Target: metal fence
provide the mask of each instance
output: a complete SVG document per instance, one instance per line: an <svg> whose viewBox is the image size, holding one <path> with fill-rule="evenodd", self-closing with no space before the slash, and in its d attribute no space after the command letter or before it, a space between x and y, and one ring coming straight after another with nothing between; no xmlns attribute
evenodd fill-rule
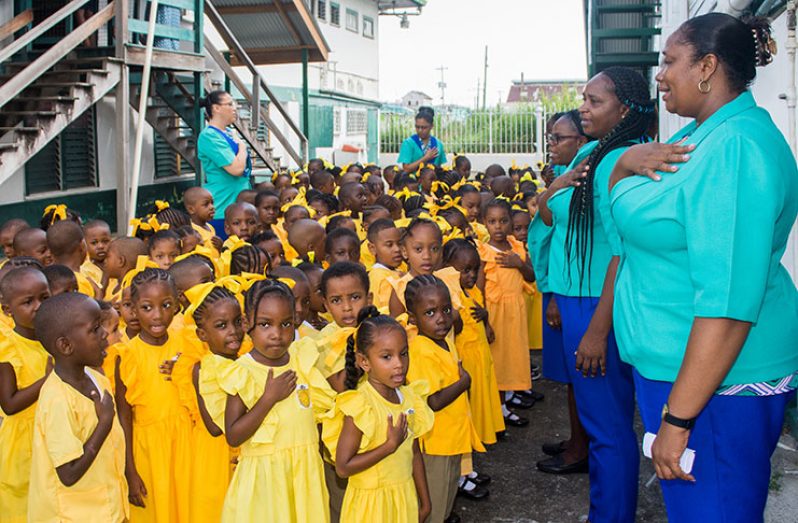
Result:
<svg viewBox="0 0 798 523"><path fill-rule="evenodd" d="M544 124L546 117L541 107L530 105L517 108L507 109L500 107L477 111L440 109L436 109L435 123L433 134L445 144L447 152L454 152L466 154L532 154L538 152L545 154ZM382 153L398 153L403 140L415 133L414 114L380 113L380 149Z"/></svg>

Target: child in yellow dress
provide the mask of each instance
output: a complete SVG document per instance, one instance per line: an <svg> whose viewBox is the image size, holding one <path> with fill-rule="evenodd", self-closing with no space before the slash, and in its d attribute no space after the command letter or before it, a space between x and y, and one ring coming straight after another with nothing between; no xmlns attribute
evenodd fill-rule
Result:
<svg viewBox="0 0 798 523"><path fill-rule="evenodd" d="M121 359L117 376L116 396L120 420L125 432L127 449L126 470L131 506L130 522L140 521L163 523L189 521L189 498L191 458L190 445L191 422L187 411L180 402L178 391L170 377L173 366L183 349L183 341L180 336L170 335L169 327L179 307L174 281L167 271L155 268L146 268L132 279L130 287L131 300L141 329L138 335L127 343L120 355Z"/></svg>
<svg viewBox="0 0 798 523"><path fill-rule="evenodd" d="M308 280L309 286L309 307L307 321L316 331L321 331L328 323L325 319L321 317L321 314L326 313L321 286L321 281L324 270L319 265L306 262L297 266L297 268L304 272Z"/></svg>
<svg viewBox="0 0 798 523"><path fill-rule="evenodd" d="M3 312L13 318L14 327L0 343L0 382L6 385L0 388L0 406L5 416L0 427L0 520L4 523L23 523L27 521L28 498L35 409L41 388L52 367L49 356L35 335L34 320L40 306L50 295L46 278L39 269L32 267L21 267L9 271L0 284Z"/></svg>
<svg viewBox="0 0 798 523"><path fill-rule="evenodd" d="M111 234L110 227L104 220L92 220L83 225L85 241L87 248L87 257L85 262L81 266L81 273L94 283L98 287L103 288L103 266L111 240Z"/></svg>
<svg viewBox="0 0 798 523"><path fill-rule="evenodd" d="M537 290L537 286L533 282L525 294L525 301L527 309L528 341L531 350L538 350L542 349L542 294ZM513 235L522 245L526 246L527 242L528 231L531 219L529 212L526 207L518 203L514 203L512 209L512 231Z"/></svg>
<svg viewBox="0 0 798 523"><path fill-rule="evenodd" d="M464 370L454 347L448 343L447 336L452 327L452 304L447 287L441 279L431 275L422 275L416 277L408 283L405 294L410 322L417 327L418 335L411 339L409 345L411 364L407 376L409 382L424 380L429 383L428 405L435 413L435 421L432 430L421 437L421 448L431 501L430 523L440 523L451 514L461 473L468 474L471 470L461 470L461 463L464 455L469 455L473 450L485 452L472 422L467 392L471 383L470 375Z"/></svg>
<svg viewBox="0 0 798 523"><path fill-rule="evenodd" d="M164 270L168 270L174 264L175 260L181 253L181 243L179 235L175 232L169 229L164 229L156 232L148 239L148 256L158 267Z"/></svg>
<svg viewBox="0 0 798 523"><path fill-rule="evenodd" d="M193 365L192 382L200 419L194 425L192 435L192 448L193 456L191 484L191 522L217 523L221 518L225 495L233 473L232 462L235 456L223 435L224 425L224 409L227 396L221 385L232 368L241 348L244 335L244 329L241 307L234 293L236 282L231 278L225 278L215 283L206 283L193 287L188 292L192 299L192 303L186 313L196 323L196 335L210 350L201 360Z"/></svg>
<svg viewBox="0 0 798 523"><path fill-rule="evenodd" d="M109 381L95 369L102 365L107 339L102 325L100 308L94 300L77 293L67 293L50 299L43 303L36 316L35 327L43 345L55 360L54 370L46 379L41 389L35 415L28 509L28 521L102 521L112 523L126 521L129 516L127 484L124 477L125 457L125 443L123 431L117 419ZM64 309L71 311L68 317L63 314Z"/></svg>
<svg viewBox="0 0 798 523"><path fill-rule="evenodd" d="M426 403L428 385L422 380L405 385L409 361L406 332L403 327L389 316L381 315L372 305L361 310L359 317L364 318L357 330L356 336L350 336L347 343L346 391L338 395L334 410L324 422L322 436L326 446L335 457L337 475L349 479L342 507L341 522L389 521L399 523L413 523L425 521L430 511L429 493L420 450L417 439L431 430L435 415Z"/></svg>
<svg viewBox="0 0 798 523"><path fill-rule="evenodd" d="M373 303L378 309L388 310L392 289L389 278L399 278L403 275L399 269L403 262L401 247L401 231L391 219L378 219L369 226L366 244L375 261L369 271L370 286L373 296Z"/></svg>
<svg viewBox="0 0 798 523"><path fill-rule="evenodd" d="M495 337L489 322L489 318L481 292L476 285L479 278L480 266L480 258L476 247L472 241L463 239L452 239L444 245L444 263L456 269L460 276L463 330L455 336L455 344L464 368L472 378L469 397L473 422L483 444L494 444L497 440L496 434L505 430L492 356L489 344Z"/></svg>
<svg viewBox="0 0 798 523"><path fill-rule="evenodd" d="M247 291L245 309L253 350L236 360L237 371L223 384L229 395L225 409L225 435L230 446L241 446L241 455L225 499L222 522L247 522L265 520L280 522L325 522L330 517L319 445L317 421L331 407L334 394L314 365L319 353L312 344L292 343L294 336L294 305L291 290L278 280L260 280Z"/></svg>
<svg viewBox="0 0 798 523"><path fill-rule="evenodd" d="M207 189L198 186L194 186L187 189L183 194L183 202L187 213L191 219L191 227L199 234L202 244L206 247L214 250L218 253L222 245L222 240L217 236L216 231L211 222L215 213L215 209L213 197Z"/></svg>
<svg viewBox="0 0 798 523"><path fill-rule="evenodd" d="M524 291L535 278L529 257L523 244L512 235L511 207L507 200L496 198L487 203L484 212L484 221L490 235L490 242L477 244L484 265L485 277L485 301L495 336L491 348L494 360L498 387L503 394L505 424L513 426L525 426L529 421L510 411L506 405L523 406L523 401L514 395L514 391L525 391L531 388L531 381L526 306L524 300Z"/></svg>

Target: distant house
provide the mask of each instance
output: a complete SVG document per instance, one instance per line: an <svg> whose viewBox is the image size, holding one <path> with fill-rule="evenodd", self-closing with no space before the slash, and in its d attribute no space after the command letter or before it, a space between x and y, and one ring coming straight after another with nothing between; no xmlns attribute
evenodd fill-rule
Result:
<svg viewBox="0 0 798 523"><path fill-rule="evenodd" d="M404 95L399 102L400 105L414 111L420 107L426 105L430 105L433 99L433 98L422 92L413 90Z"/></svg>
<svg viewBox="0 0 798 523"><path fill-rule="evenodd" d="M562 80L538 81L514 80L510 88L506 101L507 104L522 103L530 102L545 97L550 97L561 93L567 90L574 89L581 91L585 84L584 80Z"/></svg>

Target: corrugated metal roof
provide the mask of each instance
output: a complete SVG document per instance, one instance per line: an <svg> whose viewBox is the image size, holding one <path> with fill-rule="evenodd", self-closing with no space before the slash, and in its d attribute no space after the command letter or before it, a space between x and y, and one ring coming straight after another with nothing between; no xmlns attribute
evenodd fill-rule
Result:
<svg viewBox="0 0 798 523"><path fill-rule="evenodd" d="M292 34L286 27L280 15L276 13L248 13L246 14L231 14L223 15L224 21L245 49L254 48L262 49L276 47L289 47L299 45L295 40Z"/></svg>

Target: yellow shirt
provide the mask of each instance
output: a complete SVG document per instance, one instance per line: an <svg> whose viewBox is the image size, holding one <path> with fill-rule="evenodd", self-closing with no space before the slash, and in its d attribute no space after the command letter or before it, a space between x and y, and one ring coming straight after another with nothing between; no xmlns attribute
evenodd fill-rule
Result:
<svg viewBox="0 0 798 523"><path fill-rule="evenodd" d="M420 441L422 450L425 454L446 456L470 453L473 450L485 452L472 421L467 391L463 393L449 405L435 413L435 420L432 430L423 436ZM410 365L407 377L409 383L423 379L429 383L431 395L459 381L458 356L452 347L447 352L427 336L418 335L409 341Z"/></svg>
<svg viewBox="0 0 798 523"><path fill-rule="evenodd" d="M299 338L303 338L308 337L312 339L318 339L320 335L320 331L313 327L308 321L304 321L297 330Z"/></svg>
<svg viewBox="0 0 798 523"><path fill-rule="evenodd" d="M99 288L100 288L102 284L103 274L103 270L98 266L94 263L87 257L86 261L81 265L80 269L80 273L91 281Z"/></svg>
<svg viewBox="0 0 798 523"><path fill-rule="evenodd" d="M218 251L211 240L216 236L216 232L214 227L208 222L205 227L199 225L192 222L192 227L200 236L202 245L207 248L212 250L218 254Z"/></svg>
<svg viewBox="0 0 798 523"><path fill-rule="evenodd" d="M347 340L349 336L355 332L355 328L351 327L341 327L333 322L326 326L320 331L316 342L318 347L319 357L316 363L316 367L326 379L344 370Z"/></svg>
<svg viewBox="0 0 798 523"><path fill-rule="evenodd" d="M78 292L95 299L95 288L92 284L90 280L85 276L79 272L75 272L75 274L78 286Z"/></svg>
<svg viewBox="0 0 798 523"><path fill-rule="evenodd" d="M30 474L34 418L36 407L35 403L24 410L12 415L7 415L0 426L0 509L0 519L3 523L10 522L27 522L28 491ZM18 389L27 388L44 376L49 355L38 341L27 339L11 330L0 344L0 363L6 363L12 366L15 375Z"/></svg>
<svg viewBox="0 0 798 523"><path fill-rule="evenodd" d="M41 389L35 417L28 515L29 521L43 522L86 521L120 522L129 518L128 489L124 474L125 460L125 441L123 432L116 416L113 417L112 427L88 470L74 485L66 487L58 477L55 469L84 455L83 446L96 429L98 419L93 401L62 380L52 371ZM86 372L100 391L110 391L110 383L105 377L92 369L86 368Z"/></svg>
<svg viewBox="0 0 798 523"><path fill-rule="evenodd" d="M368 247L368 241L362 241L360 248L360 260L361 264L369 271L375 265L376 261L375 256L371 252Z"/></svg>
<svg viewBox="0 0 798 523"><path fill-rule="evenodd" d="M369 285L372 296L372 303L379 309L387 309L389 305L392 288L390 281L391 278L400 278L403 276L399 271L391 269L379 263L374 263L369 272Z"/></svg>

